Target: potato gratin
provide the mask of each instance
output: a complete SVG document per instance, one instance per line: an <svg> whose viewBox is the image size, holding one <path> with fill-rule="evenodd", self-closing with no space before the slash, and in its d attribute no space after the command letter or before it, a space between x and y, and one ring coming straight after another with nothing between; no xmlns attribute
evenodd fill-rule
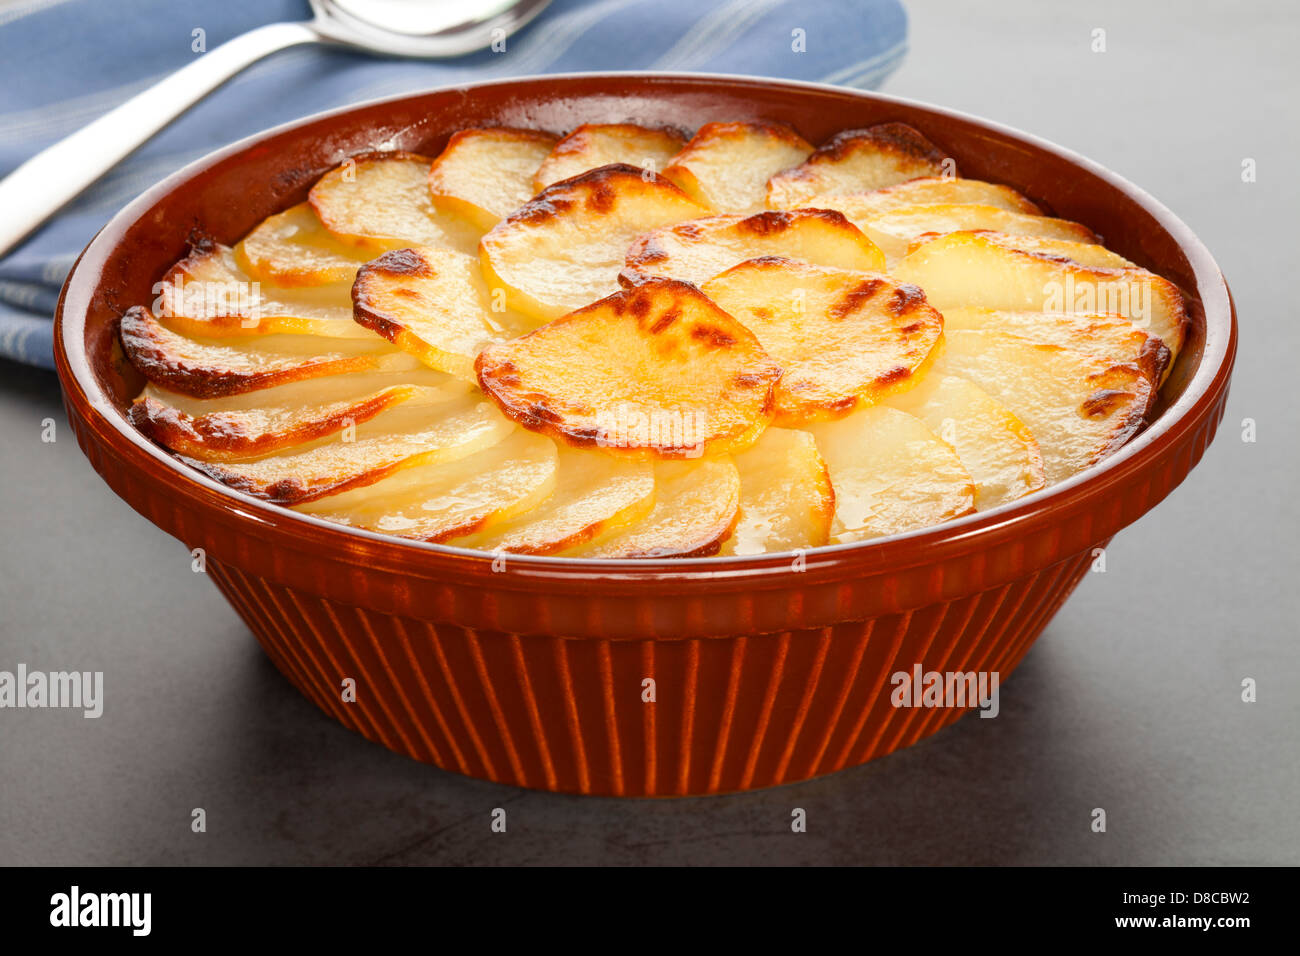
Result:
<svg viewBox="0 0 1300 956"><path fill-rule="evenodd" d="M488 128L459 131L436 158L396 151L355 156L319 179L306 201L265 220L233 247L200 240L159 284L152 308L133 307L121 319L122 346L148 383L129 413L138 428L193 467L235 490L341 524L486 551L610 558L757 554L862 540L919 528L1006 503L1073 475L1115 450L1140 428L1183 341L1187 316L1175 286L1105 248L1087 226L1053 217L1011 187L960 177L953 160L909 126L892 123L841 132L816 149L787 126L721 121L684 135L632 125L585 125L562 137L539 130Z"/></svg>

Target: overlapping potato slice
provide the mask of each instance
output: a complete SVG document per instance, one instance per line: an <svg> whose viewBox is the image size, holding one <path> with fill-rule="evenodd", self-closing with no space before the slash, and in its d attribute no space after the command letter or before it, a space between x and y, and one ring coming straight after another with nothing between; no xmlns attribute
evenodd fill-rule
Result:
<svg viewBox="0 0 1300 956"><path fill-rule="evenodd" d="M903 123L891 122L866 128L841 131L812 153L801 165L772 175L766 187L766 203L771 208L795 208L806 205L811 197L823 195L865 193L921 177L935 177L945 173L955 175L955 163L945 170L946 155L915 129Z"/></svg>
<svg viewBox="0 0 1300 956"><path fill-rule="evenodd" d="M432 367L469 381L475 381L474 360L486 345L522 334L534 324L513 312L492 310L492 298L483 281L477 258L451 250L422 246L388 252L362 267L353 286L354 316L356 321Z"/></svg>
<svg viewBox="0 0 1300 956"><path fill-rule="evenodd" d="M773 386L782 373L750 332L691 284L657 277L646 279L517 339L487 347L476 363L479 383L508 416L526 427L577 447L600 446L611 453L634 458L688 458L739 450L754 442L773 416Z"/></svg>
<svg viewBox="0 0 1300 956"><path fill-rule="evenodd" d="M578 127L558 142L538 168L533 178L534 192L539 191L556 182L608 164L626 164L655 172L662 170L683 146L684 139L676 130L646 127L632 124L585 124Z"/></svg>
<svg viewBox="0 0 1300 956"><path fill-rule="evenodd" d="M1045 474L1042 456L1035 439L1025 424L1004 406L969 380L956 376L931 373L923 378L914 388L886 399L887 405L917 417L934 433L953 447L975 484L975 510L986 510L1016 499L1045 486Z"/></svg>
<svg viewBox="0 0 1300 956"><path fill-rule="evenodd" d="M759 342L785 371L776 389L775 425L793 425L838 417L885 395L910 386L924 368L943 331L942 318L919 288L894 282L885 275L828 268L770 256L742 263L706 283L702 291L756 334Z"/></svg>
<svg viewBox="0 0 1300 956"><path fill-rule="evenodd" d="M431 164L428 175L428 185L435 207L470 223L480 232L485 232L526 201L537 191L533 186L533 175L559 140L553 134L536 130L500 127L463 130L452 135L445 149Z"/></svg>
<svg viewBox="0 0 1300 956"><path fill-rule="evenodd" d="M922 177L868 192L839 194L829 193L799 198L798 207L837 209L854 222L876 218L890 210L905 206L941 204L980 204L1030 215L1043 215L1042 209L1011 187L978 180L955 177Z"/></svg>
<svg viewBox="0 0 1300 956"><path fill-rule="evenodd" d="M918 246L896 265L894 276L925 288L927 297L938 309L969 307L1019 311L1105 312L1120 315L1161 339L1175 359L1183 343L1187 319L1181 294L1171 282L1135 266L1111 268L1088 264L1103 261L1101 246L1041 239L1023 243L1034 250L1019 248L1017 238L958 231Z"/></svg>
<svg viewBox="0 0 1300 956"><path fill-rule="evenodd" d="M357 425L352 435L330 436L252 461L240 462L206 462L188 458L182 459L225 485L277 504L300 504L375 482L401 469L426 463L454 461L496 444L515 429L483 396L474 394L444 402L437 409L401 404Z"/></svg>
<svg viewBox="0 0 1300 956"><path fill-rule="evenodd" d="M792 129L783 125L747 122L717 122L703 125L662 172L693 198L714 210L725 213L751 213L765 208L767 181L775 174L803 162L812 152L812 147Z"/></svg>
<svg viewBox="0 0 1300 956"><path fill-rule="evenodd" d="M594 451L580 451L560 446L555 488L548 497L532 509L470 535L447 542L457 546L496 552L535 554L552 554L581 545L600 536L608 536L649 514L655 503L654 467L648 462L628 461Z"/></svg>
<svg viewBox="0 0 1300 956"><path fill-rule="evenodd" d="M719 554L746 555L814 547L827 543L835 506L835 498L827 468L818 451L812 433L800 430L768 428L754 445L733 457L740 480L739 514L735 529L722 545Z"/></svg>
<svg viewBox="0 0 1300 956"><path fill-rule="evenodd" d="M557 470L557 448L548 438L517 429L501 441L464 458L407 467L368 486L347 491L297 506L297 510L343 524L437 543L485 529L532 508L544 501L555 489Z"/></svg>
<svg viewBox="0 0 1300 956"><path fill-rule="evenodd" d="M393 372L365 372L309 379L225 397L206 399L190 397L149 384L130 408L129 419L154 440L173 451L194 458L214 461L248 459L321 438L368 420L383 411L405 402L428 406L470 393L472 386L431 370L416 369Z"/></svg>
<svg viewBox="0 0 1300 956"><path fill-rule="evenodd" d="M1102 313L1087 313L1008 311L989 309L949 308L943 312L946 330L969 329L1005 332L1039 343L1057 345L1105 359L1113 364L1136 364L1154 384L1161 382L1170 362L1170 351L1158 337L1143 331L1121 316Z"/></svg>
<svg viewBox="0 0 1300 956"><path fill-rule="evenodd" d="M1141 428L1155 387L1135 365L1114 363L1055 345L1033 343L1013 335L995 331L959 330L949 332L932 374L953 374L969 379L1008 408L1025 423L1039 444L1048 483L1060 482L1117 449Z"/></svg>
<svg viewBox="0 0 1300 956"><path fill-rule="evenodd" d="M975 484L953 448L934 434L919 418L887 406L877 405L862 409L837 421L816 424L810 427L828 469L835 492L835 516L832 523L831 543L843 543L899 533L929 526L973 511Z"/></svg>
<svg viewBox="0 0 1300 956"><path fill-rule="evenodd" d="M201 242L184 258L175 264L156 288L159 293L156 303L158 315L186 334L212 338L226 338L272 334L305 334L339 338L373 339L372 333L357 326L352 320L348 282L340 282L313 288L274 288L250 277L238 264L233 249L213 242Z"/></svg>
<svg viewBox="0 0 1300 956"><path fill-rule="evenodd" d="M615 163L551 185L487 233L479 244L484 278L491 289L503 289L509 306L542 320L554 319L616 291L627 247L637 235L658 227L706 215L706 211L666 179L630 166Z"/></svg>
<svg viewBox="0 0 1300 956"><path fill-rule="evenodd" d="M889 256L900 256L906 253L910 244L919 237L960 231L987 230L1020 237L1033 236L1095 244L1099 239L1089 228L1072 221L1008 211L991 205L973 204L931 204L897 207L868 220L860 220L857 225Z"/></svg>
<svg viewBox="0 0 1300 956"><path fill-rule="evenodd" d="M1083 266L1101 269L1122 269L1137 268L1135 263L1099 244L1027 234L1013 234L984 230L977 233L990 243L1005 249L1037 254L1049 258L1066 259ZM934 236L921 236L909 248L909 252L935 240Z"/></svg>
<svg viewBox="0 0 1300 956"><path fill-rule="evenodd" d="M234 247L234 258L238 266L252 278L284 287L313 287L351 281L358 267L370 255L366 250L338 239L325 228L309 203L304 202L265 219Z"/></svg>
<svg viewBox="0 0 1300 956"><path fill-rule="evenodd" d="M416 243L472 253L482 231L464 220L440 214L433 205L428 179L432 159L404 151L368 153L354 157L320 178L310 192L309 201L325 228L337 237L375 254Z"/></svg>
<svg viewBox="0 0 1300 956"><path fill-rule="evenodd" d="M256 338L216 339L182 336L168 328L143 307L137 305L126 312L121 319L120 334L124 350L137 369L151 382L183 394L206 399L232 395L303 379L346 372L418 368L418 363L379 338L326 340L306 335L267 335Z"/></svg>
<svg viewBox="0 0 1300 956"><path fill-rule="evenodd" d="M567 551L566 556L597 558L703 557L717 554L736 522L740 497L740 481L736 467L727 456L694 462L660 462L655 464L655 502L649 514L621 530Z"/></svg>
<svg viewBox="0 0 1300 956"><path fill-rule="evenodd" d="M700 284L746 260L766 256L781 256L813 264L860 271L880 271L886 264L881 251L840 213L828 210L809 209L790 211L767 211L747 216L725 215L697 219L653 230L637 238L628 249L626 260L628 269L642 275L660 275Z"/></svg>

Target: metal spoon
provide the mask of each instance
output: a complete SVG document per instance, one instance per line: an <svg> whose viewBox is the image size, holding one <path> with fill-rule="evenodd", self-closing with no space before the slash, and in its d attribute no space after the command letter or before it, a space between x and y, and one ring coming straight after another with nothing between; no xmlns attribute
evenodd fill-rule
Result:
<svg viewBox="0 0 1300 956"><path fill-rule="evenodd" d="M514 32L532 20L550 3L546 0L309 0L314 16L307 22L269 24L244 34L208 52L159 83L128 100L85 127L28 159L0 182L0 257L4 256L26 236L171 121L239 71L273 52L302 43L324 42L349 46L388 56L419 58L448 58L474 52Z"/></svg>

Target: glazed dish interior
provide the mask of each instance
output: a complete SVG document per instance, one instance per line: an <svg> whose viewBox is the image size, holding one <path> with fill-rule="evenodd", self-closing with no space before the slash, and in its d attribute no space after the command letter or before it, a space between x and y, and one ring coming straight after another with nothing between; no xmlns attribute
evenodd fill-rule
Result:
<svg viewBox="0 0 1300 956"><path fill-rule="evenodd" d="M815 147L788 125L722 120L689 131L632 124L582 124L563 135L533 128L485 127L458 130L436 158L394 149L352 156L313 183L307 200L266 218L231 247L201 233L161 281L154 302L127 310L119 332L127 357L148 381L129 411L132 423L187 464L231 488L344 525L486 551L606 558L693 557L798 550L888 536L996 507L1068 478L1110 455L1143 427L1186 336L1186 307L1174 284L1110 250L1088 225L1055 216L1009 185L961 176L956 162L913 127L897 122L841 131Z"/></svg>

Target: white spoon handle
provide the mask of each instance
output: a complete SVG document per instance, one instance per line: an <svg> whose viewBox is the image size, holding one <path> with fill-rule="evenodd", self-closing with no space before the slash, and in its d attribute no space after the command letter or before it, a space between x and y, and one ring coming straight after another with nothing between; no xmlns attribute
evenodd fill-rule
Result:
<svg viewBox="0 0 1300 956"><path fill-rule="evenodd" d="M248 65L282 48L322 39L308 23L278 23L257 28L197 57L193 62L115 108L83 128L36 154L0 181L0 258L6 254L41 224L184 111Z"/></svg>

